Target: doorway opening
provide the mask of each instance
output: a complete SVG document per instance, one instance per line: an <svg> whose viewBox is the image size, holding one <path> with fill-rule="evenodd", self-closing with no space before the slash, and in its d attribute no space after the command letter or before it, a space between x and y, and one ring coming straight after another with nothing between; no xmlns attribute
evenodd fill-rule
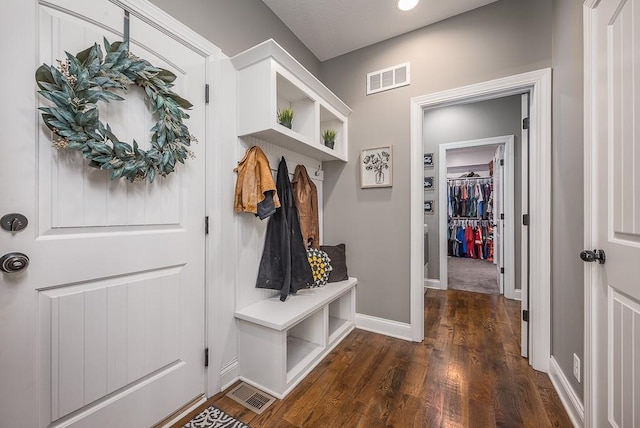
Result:
<svg viewBox="0 0 640 428"><path fill-rule="evenodd" d="M528 217L528 231L527 238L530 254L527 272L527 283L536 285L530 291L530 296L523 294L523 306L527 298L528 313L523 313L523 317L529 316L536 321L531 326L527 340L529 352L529 361L534 369L545 372L549 371L550 343L550 292L551 168L551 69L543 69L413 98L411 102L411 223L410 230L411 252L411 336L413 341L422 341L424 337L424 247L423 239L424 219L424 167L423 163L424 131L424 110L493 99L524 93L529 94L529 157L528 162L532 179L529 184Z"/></svg>
<svg viewBox="0 0 640 428"><path fill-rule="evenodd" d="M424 193L436 193L438 201L434 216L425 215L425 223L431 232L429 257L426 275L428 286L441 289L461 289L470 291L500 294L510 300L521 300L523 295L527 296L527 276L528 258L527 227L521 225L522 214L526 212L528 197L528 177L526 165L528 149L528 130L523 128L523 118L528 117L528 97L520 93L507 96L478 101L467 102L424 110L423 141L425 153L434 152L438 181L435 191ZM521 316L521 354L528 357L528 322ZM526 299L519 303L519 312L528 310ZM425 167L425 176L430 174Z"/></svg>
<svg viewBox="0 0 640 428"><path fill-rule="evenodd" d="M440 288L504 295L510 299L519 299L521 290L516 286L515 239L514 191L515 183L514 176L515 164L514 135L440 144L439 149L440 202L438 211L439 233L438 247L440 268Z"/></svg>

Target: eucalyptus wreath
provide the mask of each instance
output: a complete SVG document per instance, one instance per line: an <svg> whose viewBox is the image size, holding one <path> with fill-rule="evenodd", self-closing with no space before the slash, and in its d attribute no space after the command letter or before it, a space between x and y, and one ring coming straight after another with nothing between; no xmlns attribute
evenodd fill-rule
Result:
<svg viewBox="0 0 640 428"><path fill-rule="evenodd" d="M192 141L197 141L182 121L190 116L185 112L193 105L172 91L176 75L167 70L153 66L147 61L129 53L128 43L118 42L111 44L104 38L105 56L97 43L74 56L66 51L66 61L58 60L58 67L43 64L36 70L36 80L42 96L52 102L55 106L40 107L44 123L55 135L53 145L58 149L79 150L92 167L111 171L111 179L123 177L132 182L148 178L152 183L157 175L166 176L175 170L176 161L184 163L185 159L195 157L189 148ZM157 122L151 129L151 147L147 150L140 149L135 139L131 144L121 141L112 131L108 123L99 120L98 101L108 102L125 100L117 92L126 90L134 84L144 89L145 97Z"/></svg>

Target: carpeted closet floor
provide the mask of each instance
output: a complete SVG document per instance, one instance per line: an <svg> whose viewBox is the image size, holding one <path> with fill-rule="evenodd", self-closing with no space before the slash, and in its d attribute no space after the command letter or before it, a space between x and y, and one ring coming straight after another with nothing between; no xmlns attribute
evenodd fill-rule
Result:
<svg viewBox="0 0 640 428"><path fill-rule="evenodd" d="M497 266L490 261L477 259L454 257L448 257L448 289L476 292L488 294L500 294L497 278Z"/></svg>

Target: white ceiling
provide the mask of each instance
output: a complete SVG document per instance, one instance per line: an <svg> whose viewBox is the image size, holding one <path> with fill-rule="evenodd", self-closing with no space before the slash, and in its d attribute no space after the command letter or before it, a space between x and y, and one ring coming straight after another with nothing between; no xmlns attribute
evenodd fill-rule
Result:
<svg viewBox="0 0 640 428"><path fill-rule="evenodd" d="M421 0L415 9L404 13L397 9L397 0L262 0L319 59L323 61L408 32L488 4L498 0Z"/></svg>

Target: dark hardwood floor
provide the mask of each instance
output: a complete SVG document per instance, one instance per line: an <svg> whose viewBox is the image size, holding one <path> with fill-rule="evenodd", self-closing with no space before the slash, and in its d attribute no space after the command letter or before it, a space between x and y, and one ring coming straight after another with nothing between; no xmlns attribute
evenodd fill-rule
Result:
<svg viewBox="0 0 640 428"><path fill-rule="evenodd" d="M253 427L469 427L572 427L571 423L547 375L533 370L520 355L519 302L506 300L501 296L451 290L445 291L429 290L425 296L425 339L423 343L413 343L356 329L283 400L278 400L261 415L251 412L220 393L210 399L204 407L212 404ZM189 420L190 416L174 426L181 426Z"/></svg>

